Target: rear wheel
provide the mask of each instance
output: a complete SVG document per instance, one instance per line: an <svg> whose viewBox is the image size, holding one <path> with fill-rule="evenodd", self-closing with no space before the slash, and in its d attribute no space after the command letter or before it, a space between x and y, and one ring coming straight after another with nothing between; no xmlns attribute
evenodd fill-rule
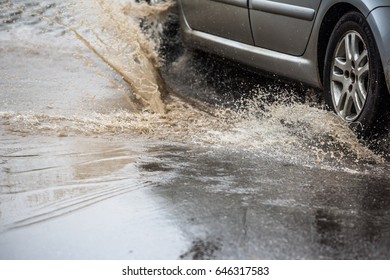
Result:
<svg viewBox="0 0 390 280"><path fill-rule="evenodd" d="M384 119L384 104L388 98L385 86L383 70L378 50L376 46L374 37L370 28L366 20L362 14L356 12L352 12L343 16L336 25L329 41L325 58L324 77L324 85L325 99L327 104L330 109L335 111L337 115L347 122L351 124L352 128L358 131L364 133L379 127Z"/></svg>

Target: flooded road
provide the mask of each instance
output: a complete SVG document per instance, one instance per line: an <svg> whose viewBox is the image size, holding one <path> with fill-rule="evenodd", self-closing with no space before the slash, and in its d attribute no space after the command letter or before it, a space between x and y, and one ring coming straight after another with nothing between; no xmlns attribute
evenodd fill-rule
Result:
<svg viewBox="0 0 390 280"><path fill-rule="evenodd" d="M390 189L387 154L378 155L363 145L351 131L332 114L321 109L321 97L311 89L258 76L226 61L184 48L176 31L177 24L174 3L168 2L153 6L128 0L37 1L17 0L0 0L0 259L388 259L390 255Z"/></svg>

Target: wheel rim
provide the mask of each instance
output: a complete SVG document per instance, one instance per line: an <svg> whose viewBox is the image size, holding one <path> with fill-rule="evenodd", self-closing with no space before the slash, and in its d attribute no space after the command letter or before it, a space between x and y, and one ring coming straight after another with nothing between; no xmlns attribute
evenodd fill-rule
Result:
<svg viewBox="0 0 390 280"><path fill-rule="evenodd" d="M339 42L334 53L331 71L331 93L334 107L336 112L340 117L349 122L355 121L360 115L366 103L369 86L369 77L370 73L368 52L365 42L357 31L352 31L345 34Z"/></svg>

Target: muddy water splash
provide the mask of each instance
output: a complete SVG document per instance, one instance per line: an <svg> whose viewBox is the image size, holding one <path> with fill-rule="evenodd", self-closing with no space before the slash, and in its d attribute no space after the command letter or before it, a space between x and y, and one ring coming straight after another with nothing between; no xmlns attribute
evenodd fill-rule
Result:
<svg viewBox="0 0 390 280"><path fill-rule="evenodd" d="M192 139L198 143L208 143L215 147L249 150L260 155L293 163L319 167L348 169L352 164L381 163L383 159L363 145L349 127L332 113L324 110L320 95L311 89L307 89L262 77L250 72L244 71L241 67L220 61L214 57L201 56L197 53L186 52L176 60L168 70L168 78L190 99L195 98L209 104L220 104L221 108L214 110L214 116L221 122L225 122L225 126L220 125L214 129L210 127L205 133L193 135Z"/></svg>
<svg viewBox="0 0 390 280"><path fill-rule="evenodd" d="M77 36L81 40L95 53L115 70L122 75L123 79L131 85L133 93L137 100L145 109L162 114L166 112L165 105L162 98L167 95L168 91L160 72L161 63L157 51L158 45L158 41L154 41L143 32L140 26L139 20L146 17L152 21L160 20L166 12L174 6L173 2L162 3L154 6L150 6L146 4L137 4L132 1L126 1L127 4L118 3L118 1L85 0L81 1L76 1L75 7L84 11L94 11L88 13L88 18L84 14L79 26L73 27L69 27Z"/></svg>
<svg viewBox="0 0 390 280"><path fill-rule="evenodd" d="M9 125L9 129L15 132L29 135L33 131L49 135L54 132L59 136L85 135L89 136L106 135L113 135L117 138L122 137L126 138L133 133L137 133L166 141L180 142L218 149L226 149L232 152L237 151L249 151L259 156L296 164L331 169L358 170L362 163L382 163L382 159L367 148L360 144L355 135L335 116L322 110L302 104L287 105L283 104L269 106L256 100L248 108L237 111L225 109L215 109L215 116L200 112L184 103L177 100L166 105L169 111L166 115L161 115L145 112L141 114L134 114L124 111L119 111L106 114L94 113L87 116L75 116L71 117L30 114L3 113L1 117Z"/></svg>
<svg viewBox="0 0 390 280"><path fill-rule="evenodd" d="M38 112L19 111L1 112L2 123L7 125L9 131L29 135L36 133L43 134L55 134L59 136L88 135L113 135L126 138L133 133L145 134L152 138L231 150L248 150L259 155L294 163L314 166L338 168L356 162L378 162L382 160L362 145L346 126L331 114L314 106L309 102L297 100L293 92L287 96L292 102L268 102L280 95L280 99L286 98L280 92L287 91L255 83L251 85L246 73L237 76L226 64L217 62L212 65L198 61L198 68L193 66L195 60L199 61L199 57L193 56L190 52L178 58L169 68L175 75L176 83L187 82L188 95L210 96L215 89L204 81L211 78L219 84L227 84L232 76L246 87L232 89L234 95L246 95L245 101L231 101L232 106L224 106L220 108L208 107L210 114L179 100L172 96L164 104L162 98L165 86L160 74L161 57L157 50L161 41L162 24L167 13L172 6L172 2L152 6L131 1L118 1L83 0L74 2L71 8L67 7L71 16L54 20L74 31L81 40L103 60L110 65L130 84L141 105L140 110L147 108L151 109L138 114L123 110L115 110L108 108L103 112L77 112L71 116L53 111ZM140 28L141 19L147 17L149 22L143 23L144 29ZM166 112L166 114L156 114L152 112ZM257 92L249 94L254 88ZM258 79L252 75L254 82Z"/></svg>
<svg viewBox="0 0 390 280"><path fill-rule="evenodd" d="M299 165L312 166L329 169L341 169L348 170L356 164L375 163L382 163L383 159L361 144L354 133L336 116L324 110L304 104L295 103L291 104L269 104L263 100L264 94L250 100L246 107L237 111L231 110L220 110L220 119L226 118L230 126L222 130L210 130L198 136L199 142L208 143L220 148L231 147L252 152L262 157L270 157L275 160L279 160Z"/></svg>

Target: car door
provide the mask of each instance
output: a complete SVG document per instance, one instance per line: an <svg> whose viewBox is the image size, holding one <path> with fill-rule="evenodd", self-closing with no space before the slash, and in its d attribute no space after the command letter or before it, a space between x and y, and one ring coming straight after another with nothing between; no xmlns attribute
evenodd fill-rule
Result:
<svg viewBox="0 0 390 280"><path fill-rule="evenodd" d="M248 0L181 0L181 7L188 24L194 30L205 32L210 34L240 42L253 45L253 41L251 31L248 13Z"/></svg>
<svg viewBox="0 0 390 280"><path fill-rule="evenodd" d="M264 48L283 53L299 56L303 54L307 45L308 40L310 36L316 14L322 0L249 0L250 18L255 45Z"/></svg>

